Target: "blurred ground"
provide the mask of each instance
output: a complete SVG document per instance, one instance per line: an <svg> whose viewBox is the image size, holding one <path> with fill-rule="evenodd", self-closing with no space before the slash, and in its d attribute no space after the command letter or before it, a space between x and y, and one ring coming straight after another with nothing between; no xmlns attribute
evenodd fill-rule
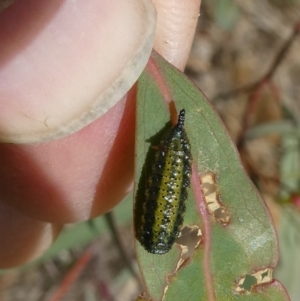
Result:
<svg viewBox="0 0 300 301"><path fill-rule="evenodd" d="M247 139L247 132L255 126L281 120L287 117L294 120L300 120L300 36L297 37L272 76L270 83L252 88L248 85L258 82L270 69L278 52L290 37L296 23L300 21L300 1L293 0L211 1L205 0L202 4L197 32L185 73L196 83L212 103L222 118L233 139L237 144L245 167L267 201L277 224L280 210L277 200L285 189L285 197L289 197L289 188L283 188L280 177L282 148L282 137L278 134L269 134L262 137ZM66 296L58 300L88 301L105 300L125 301L133 300L141 290L139 284L128 272L111 236L107 233L86 246L61 252L54 258L50 259L35 267L22 272L17 271L0 277L0 286L3 294L0 300L9 301L36 301L49 300L70 270L88 248L92 254L79 277L71 287ZM132 224L120 229L130 259L134 259ZM237 93L238 87L245 87Z"/></svg>
<svg viewBox="0 0 300 301"><path fill-rule="evenodd" d="M0 301L21 301L26 300L31 301L54 300L74 301L81 300L106 300L113 301L134 300L141 291L139 284L126 267L125 260L120 254L111 234L106 233L86 246L79 246L70 250L61 251L53 258L48 259L37 265L20 272L16 271L3 276L0 279L2 294ZM121 234L124 246L128 253L129 260L133 262L133 266L137 270L134 255L133 231L131 223L127 226L122 227ZM65 276L69 277L67 282L71 283L71 287L63 297L55 299L51 299L58 290L57 288L68 287L68 283L64 282Z"/></svg>
<svg viewBox="0 0 300 301"><path fill-rule="evenodd" d="M277 214L274 200L282 194L286 196L290 195L291 190L300 188L298 183L292 188L283 186L280 180L282 148L281 135L277 134L262 135L247 140L247 134L256 126L282 121L287 118L297 123L300 119L300 57L299 53L300 39L299 34L293 41L290 48L280 56L279 52L290 39L296 25L300 20L300 1L293 1L258 0L254 1L233 1L237 5L218 8L217 3L222 1L205 1L202 7L198 27L190 57L185 71L200 88L212 103L224 122L232 138L237 145L244 165L253 182L258 186L265 199L270 202L276 220ZM269 81L265 82L261 79L272 70L273 74ZM223 15L219 10L223 8ZM276 57L280 59L276 64Z"/></svg>

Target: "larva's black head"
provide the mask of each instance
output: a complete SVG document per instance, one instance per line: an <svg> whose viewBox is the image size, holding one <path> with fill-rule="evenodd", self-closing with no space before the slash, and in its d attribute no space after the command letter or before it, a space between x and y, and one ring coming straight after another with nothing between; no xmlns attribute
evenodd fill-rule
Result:
<svg viewBox="0 0 300 301"><path fill-rule="evenodd" d="M179 114L178 119L178 124L179 126L183 127L185 118L185 111L186 110L182 109Z"/></svg>

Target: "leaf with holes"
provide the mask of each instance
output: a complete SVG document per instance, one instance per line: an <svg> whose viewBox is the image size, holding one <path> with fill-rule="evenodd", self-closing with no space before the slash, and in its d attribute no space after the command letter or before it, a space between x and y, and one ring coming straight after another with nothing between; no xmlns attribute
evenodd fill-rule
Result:
<svg viewBox="0 0 300 301"><path fill-rule="evenodd" d="M276 235L268 209L242 167L237 151L230 139L221 121L201 92L180 72L154 53L138 82L137 103L137 118L135 180L135 216L136 246L138 261L146 289L145 300L183 301L216 300L290 300L280 283L272 278L272 272L278 261L278 246ZM168 153L168 146L159 144L166 131L177 123L178 112L185 109L185 121L184 126L190 145L192 157L192 172L185 211L181 234L170 250L164 254L152 254L145 250L139 241L140 230L147 223L150 236L165 228L170 219L157 219L153 216L147 220L146 210L156 210L158 204L149 199L149 177L153 180L153 165L158 152ZM165 189L170 183L162 183L161 177L157 177L155 197L161 197L161 185ZM168 168L162 158L160 169ZM168 199L171 207L177 208L172 199ZM156 227L155 231L151 232L151 226ZM166 181L172 181L169 176ZM181 155L178 147L177 154Z"/></svg>

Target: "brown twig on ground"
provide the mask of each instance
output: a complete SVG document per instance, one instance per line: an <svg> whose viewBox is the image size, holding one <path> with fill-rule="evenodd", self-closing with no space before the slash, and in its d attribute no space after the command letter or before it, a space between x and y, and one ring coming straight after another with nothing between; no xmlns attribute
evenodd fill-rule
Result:
<svg viewBox="0 0 300 301"><path fill-rule="evenodd" d="M72 285L77 279L85 268L88 263L92 259L93 255L91 251L91 250L88 249L79 257L77 261L65 277L57 289L54 294L49 300L50 301L61 301Z"/></svg>
<svg viewBox="0 0 300 301"><path fill-rule="evenodd" d="M286 56L293 43L300 32L300 22L298 22L295 27L290 37L282 47L277 54L270 68L264 76L259 80L249 85L227 93L227 97L237 95L241 93L249 93L253 92L250 96L245 110L241 132L237 141L237 147L240 151L243 146L246 132L249 126L249 120L254 109L261 96L263 90L267 85L274 96L274 99L279 100L279 95L278 90L271 80L274 74Z"/></svg>
<svg viewBox="0 0 300 301"><path fill-rule="evenodd" d="M105 216L106 221L110 230L112 234L112 236L120 254L120 255L123 259L126 266L132 275L136 280L139 284L141 287L142 285L141 281L134 268L132 264L132 262L129 256L122 240L116 224L113 212L108 212Z"/></svg>
<svg viewBox="0 0 300 301"><path fill-rule="evenodd" d="M286 56L293 43L297 37L300 32L300 22L298 22L294 27L294 29L290 37L278 52L274 59L274 60L270 68L264 76L258 80L254 82L238 88L230 91L217 94L211 101L214 102L220 99L226 100L227 99L231 97L234 97L242 93L249 93L258 88L263 82L267 82L271 79L281 63Z"/></svg>
<svg viewBox="0 0 300 301"><path fill-rule="evenodd" d="M249 121L252 115L252 113L255 109L256 105L258 102L260 98L264 88L268 87L271 92L274 96L275 100L279 101L279 93L277 88L273 83L273 82L266 78L261 82L259 84L250 96L245 110L244 112L244 116L242 119L242 128L236 143L239 150L243 147L247 130L249 126Z"/></svg>

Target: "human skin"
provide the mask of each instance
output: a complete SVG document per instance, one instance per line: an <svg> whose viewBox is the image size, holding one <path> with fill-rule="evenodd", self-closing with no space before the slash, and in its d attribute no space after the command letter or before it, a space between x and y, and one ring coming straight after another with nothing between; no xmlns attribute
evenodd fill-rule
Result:
<svg viewBox="0 0 300 301"><path fill-rule="evenodd" d="M79 130L60 139L36 144L0 144L0 212L0 261L0 268L4 268L19 265L40 255L53 242L63 223L78 222L101 215L115 207L131 189L133 177L134 157L135 111L135 87L129 92L104 114ZM153 0L157 13L157 22L154 43L154 48L171 63L183 71L190 49L197 22L201 0L193 1L179 1ZM91 31L82 27L86 24L79 18L88 18L83 6L77 20L71 20L76 24L80 24L80 30L93 39ZM37 68L40 70L52 63L51 55L47 56L43 53L43 58L31 62L38 64ZM59 89L62 81L55 81L48 83L51 90ZM83 49L78 57L74 57L72 61L75 65L85 58ZM118 11L116 5L114 13L121 18L125 8ZM26 87L22 87L22 93L35 93L31 90L26 92ZM122 33L121 38L125 44L127 37ZM78 83L74 83L69 89L75 89ZM92 5L100 0L88 2ZM50 42L47 49L51 54ZM15 69L16 77L20 74ZM98 79L90 78L91 82ZM31 18L35 18L34 11ZM43 105L42 100L38 105ZM60 64L64 63L63 59Z"/></svg>

